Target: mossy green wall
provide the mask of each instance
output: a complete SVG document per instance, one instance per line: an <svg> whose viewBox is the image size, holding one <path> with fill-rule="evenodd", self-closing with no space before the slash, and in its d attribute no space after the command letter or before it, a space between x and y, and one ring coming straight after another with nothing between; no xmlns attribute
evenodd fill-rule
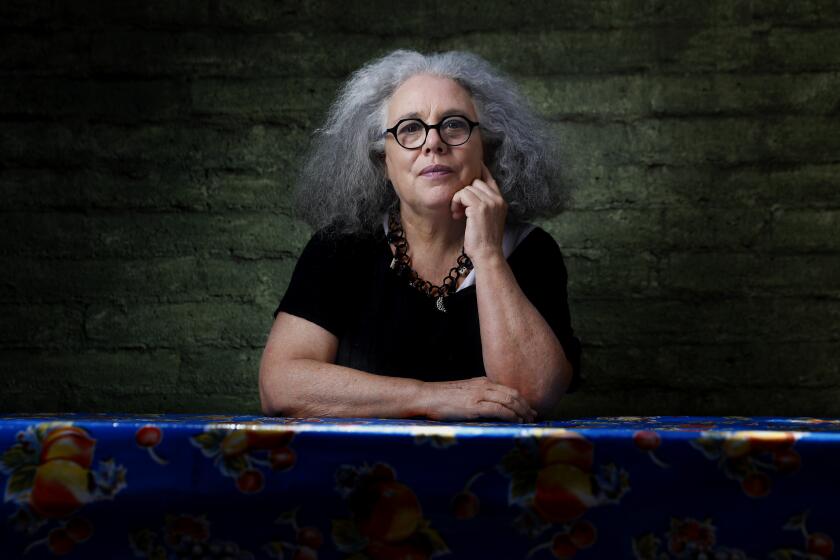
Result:
<svg viewBox="0 0 840 560"><path fill-rule="evenodd" d="M584 388L566 399L566 415L685 414L840 415L840 8L835 1L570 0L554 2L272 2L260 0L15 2L0 3L0 256L0 335L1 409L7 411L258 411L257 367L273 311L310 230L291 216L288 197L306 139L321 118L342 80L362 63L396 48L473 50L516 78L562 141L568 182L576 188L567 212L544 224L566 254L574 325L584 344Z"/></svg>

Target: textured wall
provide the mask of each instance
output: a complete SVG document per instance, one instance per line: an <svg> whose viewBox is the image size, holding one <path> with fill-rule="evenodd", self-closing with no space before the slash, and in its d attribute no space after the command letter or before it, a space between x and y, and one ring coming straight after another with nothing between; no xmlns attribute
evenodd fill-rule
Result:
<svg viewBox="0 0 840 560"><path fill-rule="evenodd" d="M342 79L361 64L396 47L474 50L517 79L563 141L568 180L576 189L569 211L545 224L567 254L574 324L585 345L585 387L567 400L567 415L688 413L840 415L840 9L834 0L738 1L577 0L558 2L420 2L393 8L393 2L271 2L264 0L14 2L0 3L0 256L0 358L2 410L257 411L257 364L275 307L309 230L289 215L288 195L306 138L320 119Z"/></svg>

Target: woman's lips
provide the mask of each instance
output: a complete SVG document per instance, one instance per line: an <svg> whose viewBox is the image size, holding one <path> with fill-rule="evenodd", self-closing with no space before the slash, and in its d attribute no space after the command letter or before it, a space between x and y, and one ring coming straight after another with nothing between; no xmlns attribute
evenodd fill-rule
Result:
<svg viewBox="0 0 840 560"><path fill-rule="evenodd" d="M446 175L452 173L452 169L450 167L441 165L432 165L424 168L420 173L421 176L426 177L432 178L441 177Z"/></svg>

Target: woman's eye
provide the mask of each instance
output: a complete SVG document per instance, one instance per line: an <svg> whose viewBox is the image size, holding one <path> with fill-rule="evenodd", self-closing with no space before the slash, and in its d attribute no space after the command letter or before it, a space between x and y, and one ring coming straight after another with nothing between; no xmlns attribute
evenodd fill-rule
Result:
<svg viewBox="0 0 840 560"><path fill-rule="evenodd" d="M398 131L402 134L409 134L419 132L421 126L417 123L407 123L402 126Z"/></svg>
<svg viewBox="0 0 840 560"><path fill-rule="evenodd" d="M448 129L455 130L461 130L466 128L466 123L459 119L452 119L454 120L449 120L444 123L444 127Z"/></svg>

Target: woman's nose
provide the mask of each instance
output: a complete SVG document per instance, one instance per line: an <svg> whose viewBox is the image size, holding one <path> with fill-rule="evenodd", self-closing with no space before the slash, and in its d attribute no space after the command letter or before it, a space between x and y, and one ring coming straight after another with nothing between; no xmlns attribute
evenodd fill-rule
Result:
<svg viewBox="0 0 840 560"><path fill-rule="evenodd" d="M429 153L433 151L440 153L444 153L449 146L443 142L437 129L430 129L427 134L426 140L423 146L424 153Z"/></svg>

